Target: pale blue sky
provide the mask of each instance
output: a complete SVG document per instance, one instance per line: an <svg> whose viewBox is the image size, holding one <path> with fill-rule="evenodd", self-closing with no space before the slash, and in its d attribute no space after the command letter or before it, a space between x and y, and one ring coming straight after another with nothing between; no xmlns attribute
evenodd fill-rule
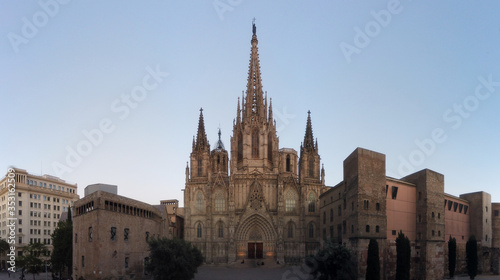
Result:
<svg viewBox="0 0 500 280"><path fill-rule="evenodd" d="M245 90L249 62L252 18L256 18L263 86L273 100L281 147L298 149L304 136L307 113L311 109L314 136L318 138L320 154L326 170L326 184L333 186L342 179L342 161L358 146L386 154L387 175L400 178L413 171L429 168L445 175L445 191L454 195L482 190L491 193L493 201L500 201L498 175L500 152L500 47L500 3L492 1L374 1L359 3L343 1L300 2L280 1L70 1L64 4L50 0L37 1L0 1L0 94L2 107L0 169L6 170L12 165L36 174L60 175L65 180L78 183L81 197L85 186L95 183L118 184L119 194L155 204L162 199L182 199L186 164L190 154L192 137L196 132L200 106L204 108L205 123L210 143L215 144L219 125L222 130L222 139L228 149L238 96ZM68 148L74 150L86 140L83 130L91 131L98 128L101 121L109 131L67 172L57 173L53 165L67 165ZM126 104L121 95L130 95L135 86L142 86L144 78L150 89L139 102ZM153 79L148 79L149 71L169 72ZM442 133L430 145L433 133ZM426 145L419 149L418 141Z"/></svg>

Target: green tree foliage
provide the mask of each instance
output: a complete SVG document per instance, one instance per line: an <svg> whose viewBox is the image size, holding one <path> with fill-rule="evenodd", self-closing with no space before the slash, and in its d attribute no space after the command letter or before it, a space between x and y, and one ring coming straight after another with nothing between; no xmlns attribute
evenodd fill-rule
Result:
<svg viewBox="0 0 500 280"><path fill-rule="evenodd" d="M368 280L380 280L380 264L379 253L378 242L374 239L370 239L369 245L368 248L367 265L366 278Z"/></svg>
<svg viewBox="0 0 500 280"><path fill-rule="evenodd" d="M3 239L0 239L0 253L8 252L10 247L7 241Z"/></svg>
<svg viewBox="0 0 500 280"><path fill-rule="evenodd" d="M355 264L352 258L351 252L346 247L342 245L335 244L330 241L326 241L322 250L318 251L316 255L307 257L305 263L311 269L310 274L316 279L322 280L337 279L348 280L357 278Z"/></svg>
<svg viewBox="0 0 500 280"><path fill-rule="evenodd" d="M472 235L469 239L466 244L466 257L468 276L469 274L470 279L474 279L477 274L478 270L478 262L477 247L477 243L476 239L474 235Z"/></svg>
<svg viewBox="0 0 500 280"><path fill-rule="evenodd" d="M65 275L71 278L72 270L72 251L72 242L73 228L71 214L71 209L68 212L68 220L59 222L57 227L51 236L52 236L53 251L51 256L52 270L55 272L59 272L60 275Z"/></svg>
<svg viewBox="0 0 500 280"><path fill-rule="evenodd" d="M396 280L410 280L410 271L411 251L410 242L408 238L400 231L396 240L397 261L396 274Z"/></svg>
<svg viewBox="0 0 500 280"><path fill-rule="evenodd" d="M44 261L41 257L46 254L47 250L45 245L40 243L30 243L23 248L23 256L18 258L18 263L20 267L24 267L27 273L33 273L33 279L35 279L35 275L43 271L44 271Z"/></svg>
<svg viewBox="0 0 500 280"><path fill-rule="evenodd" d="M450 278L453 278L454 276L456 265L456 239L451 237L451 234L448 243L448 267Z"/></svg>
<svg viewBox="0 0 500 280"><path fill-rule="evenodd" d="M180 239L152 238L149 242L150 253L149 260L146 264L146 270L151 273L154 279L159 280L188 280L193 279L198 267L202 264L203 258L200 250L190 243Z"/></svg>

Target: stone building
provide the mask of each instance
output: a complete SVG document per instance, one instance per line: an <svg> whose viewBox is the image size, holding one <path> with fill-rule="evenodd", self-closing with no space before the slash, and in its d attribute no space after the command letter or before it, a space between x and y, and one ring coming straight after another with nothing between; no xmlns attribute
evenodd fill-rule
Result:
<svg viewBox="0 0 500 280"><path fill-rule="evenodd" d="M448 273L447 242L451 236L457 240L457 272L465 272L465 244L471 235L475 235L480 249L479 258L479 271L499 273L500 223L500 204L491 202L491 197L488 193L480 192L464 194L457 197L444 193L444 176L431 170L425 169L400 179L393 178L386 176L385 163L385 155L364 149L358 148L344 160L343 180L320 195L320 209L321 221L320 226L323 240L331 239L335 242L343 243L352 250L356 259L358 275L362 280L365 275L368 243L371 238L377 239L379 244L382 279L394 279L396 268L396 249L395 240L400 230L411 240L411 279L443 279Z"/></svg>
<svg viewBox="0 0 500 280"><path fill-rule="evenodd" d="M164 204L154 206L112 193L100 190L96 190L74 203L73 218L73 279L143 279L147 277L144 267L149 255L149 248L147 242L150 238L159 237L173 238L173 232L177 229L171 227L170 220L167 209L168 205Z"/></svg>
<svg viewBox="0 0 500 280"><path fill-rule="evenodd" d="M192 151L190 157L190 167L186 167L186 184L184 196L185 216L184 236L201 250L207 263L229 263L246 258L253 259L263 259L290 263L302 260L307 254L314 253L319 245L319 196L325 190L324 181L324 170L321 166L318 151L318 144L313 137L310 113L308 114L304 139L300 149L300 156L294 149L280 148L272 108L272 102L264 92L262 87L257 44L256 28L254 24L246 94L238 101L229 152L220 139L211 150L206 134L202 109L200 113L197 135L193 140Z"/></svg>
<svg viewBox="0 0 500 280"><path fill-rule="evenodd" d="M59 178L48 175L38 175L30 174L25 170L17 168L12 168L15 177L15 200L8 199L9 193L7 179L7 175L0 180L0 238L4 240L8 240L9 232L8 224L9 222L8 218L13 218L17 219L15 229L16 233L15 244L16 252L17 256L22 256L22 251L24 246L30 243L44 243L47 247L47 259L52 249L52 242L51 235L54 231L63 213L66 212L73 202L79 199L77 192L77 185L69 183ZM13 217L9 215L9 211L8 202L15 202L14 208L15 208ZM2 259L1 267L6 269L5 259Z"/></svg>

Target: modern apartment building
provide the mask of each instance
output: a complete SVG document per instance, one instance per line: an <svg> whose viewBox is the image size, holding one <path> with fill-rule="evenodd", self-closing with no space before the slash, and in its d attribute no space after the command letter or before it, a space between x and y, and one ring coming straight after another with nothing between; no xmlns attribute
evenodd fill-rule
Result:
<svg viewBox="0 0 500 280"><path fill-rule="evenodd" d="M49 251L47 255L52 251L52 244L51 235L59 222L62 213L67 212L74 202L79 199L77 192L77 185L66 182L59 178L48 175L38 175L30 174L25 170L17 168L12 168L0 181L0 238L7 240L10 235L9 218L13 218L15 222L15 241L16 255L21 257L24 246L30 243L41 243L46 244ZM15 179L15 200L9 198L10 189L8 179L10 175ZM11 201L15 201L15 206L7 203ZM2 260L2 267L5 267L5 260ZM9 209L9 206L14 207Z"/></svg>

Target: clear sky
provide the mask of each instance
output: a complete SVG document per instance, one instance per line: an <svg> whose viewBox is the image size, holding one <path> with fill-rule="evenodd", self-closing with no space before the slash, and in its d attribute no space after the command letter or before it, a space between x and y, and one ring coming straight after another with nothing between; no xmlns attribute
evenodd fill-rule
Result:
<svg viewBox="0 0 500 280"><path fill-rule="evenodd" d="M445 175L445 192L455 195L482 190L491 193L493 201L500 201L499 163L500 153L500 21L498 15L500 3L495 1L317 1L258 1L236 0L196 1L42 1L2 1L0 12L0 99L2 105L0 123L0 168L6 172L9 166L16 166L34 174L50 174L78 184L80 197L87 185L97 183L117 184L119 194L154 204L163 199L178 199L182 204L186 165L191 151L192 136L196 134L200 106L204 109L205 124L210 144L216 144L218 126L222 131L222 139L228 150L238 98L246 88L250 49L252 18L256 18L263 87L273 101L274 115L279 131L280 147L299 149L304 136L307 113L311 109L314 136L318 139L320 155L326 171L326 184L332 186L342 180L342 161L358 146L385 154L387 175L398 179L426 167Z"/></svg>

